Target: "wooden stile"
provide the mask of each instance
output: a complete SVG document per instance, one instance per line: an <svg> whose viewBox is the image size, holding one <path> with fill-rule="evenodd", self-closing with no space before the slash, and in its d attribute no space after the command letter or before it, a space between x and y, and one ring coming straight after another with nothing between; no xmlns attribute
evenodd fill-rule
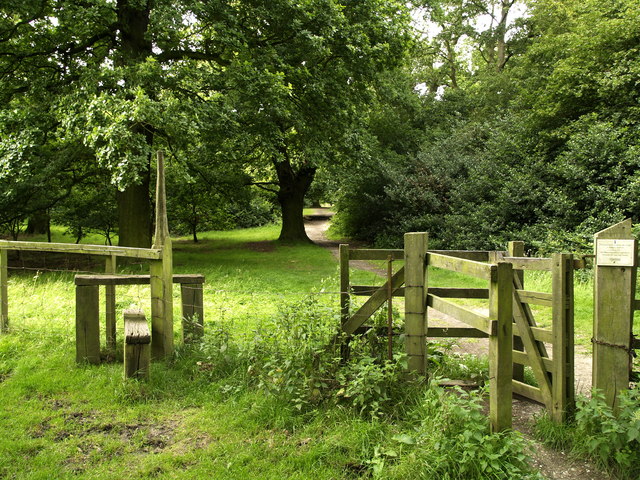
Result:
<svg viewBox="0 0 640 480"><path fill-rule="evenodd" d="M428 322L427 317L427 249L428 235L424 233L406 233L404 237L405 283L405 346L408 359L408 370L420 376L426 375L426 334Z"/></svg>

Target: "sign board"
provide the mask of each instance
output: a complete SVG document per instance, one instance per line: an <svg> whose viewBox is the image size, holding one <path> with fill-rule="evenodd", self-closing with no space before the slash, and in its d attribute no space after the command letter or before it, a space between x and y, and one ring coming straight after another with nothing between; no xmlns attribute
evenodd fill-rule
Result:
<svg viewBox="0 0 640 480"><path fill-rule="evenodd" d="M596 239L596 262L597 266L610 266L631 267L636 265L635 258L635 240L631 239Z"/></svg>

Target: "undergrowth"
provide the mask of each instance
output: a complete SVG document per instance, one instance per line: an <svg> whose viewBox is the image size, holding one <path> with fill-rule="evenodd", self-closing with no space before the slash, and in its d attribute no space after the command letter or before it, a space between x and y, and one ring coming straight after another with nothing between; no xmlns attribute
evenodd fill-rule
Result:
<svg viewBox="0 0 640 480"><path fill-rule="evenodd" d="M556 424L546 415L539 418L536 424L536 435L548 445L557 449L569 450L575 457L585 457L591 459L602 469L608 471L613 478L624 480L634 480L640 478L640 406L640 390L636 388L621 393L618 398L618 408L616 413L606 404L603 395L597 391L593 392L591 398L583 396L578 397L573 421L563 425Z"/></svg>

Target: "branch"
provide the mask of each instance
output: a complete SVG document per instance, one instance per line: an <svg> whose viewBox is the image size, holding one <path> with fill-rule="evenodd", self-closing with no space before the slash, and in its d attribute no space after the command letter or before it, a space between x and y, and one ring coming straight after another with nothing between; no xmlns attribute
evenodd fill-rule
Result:
<svg viewBox="0 0 640 480"><path fill-rule="evenodd" d="M245 185L250 186L256 186L261 189L277 195L280 192L277 190L271 189L265 186L266 185L279 185L278 182L250 182L245 184Z"/></svg>

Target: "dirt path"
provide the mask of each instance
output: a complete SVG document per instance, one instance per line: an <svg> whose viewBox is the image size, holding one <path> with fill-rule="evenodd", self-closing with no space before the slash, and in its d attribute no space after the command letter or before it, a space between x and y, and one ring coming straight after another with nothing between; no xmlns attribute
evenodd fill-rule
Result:
<svg viewBox="0 0 640 480"><path fill-rule="evenodd" d="M608 480L609 476L597 470L593 465L588 462L573 459L565 452L548 449L535 440L533 436L533 427L536 417L542 413L543 409L541 405L522 399L513 399L513 428L521 433L532 442L532 453L533 465L549 480ZM332 241L327 239L326 234L333 213L325 209L316 209L305 218L306 233L313 242L330 250L338 259L338 247L341 242ZM591 356L581 353L575 353L575 373L577 393L589 393L591 386ZM457 353L484 355L488 352L488 339L457 339L453 351ZM465 326L463 323L429 308L428 316L431 325L444 327ZM366 261L353 261L352 267L379 274L382 277L386 275L385 271Z"/></svg>

